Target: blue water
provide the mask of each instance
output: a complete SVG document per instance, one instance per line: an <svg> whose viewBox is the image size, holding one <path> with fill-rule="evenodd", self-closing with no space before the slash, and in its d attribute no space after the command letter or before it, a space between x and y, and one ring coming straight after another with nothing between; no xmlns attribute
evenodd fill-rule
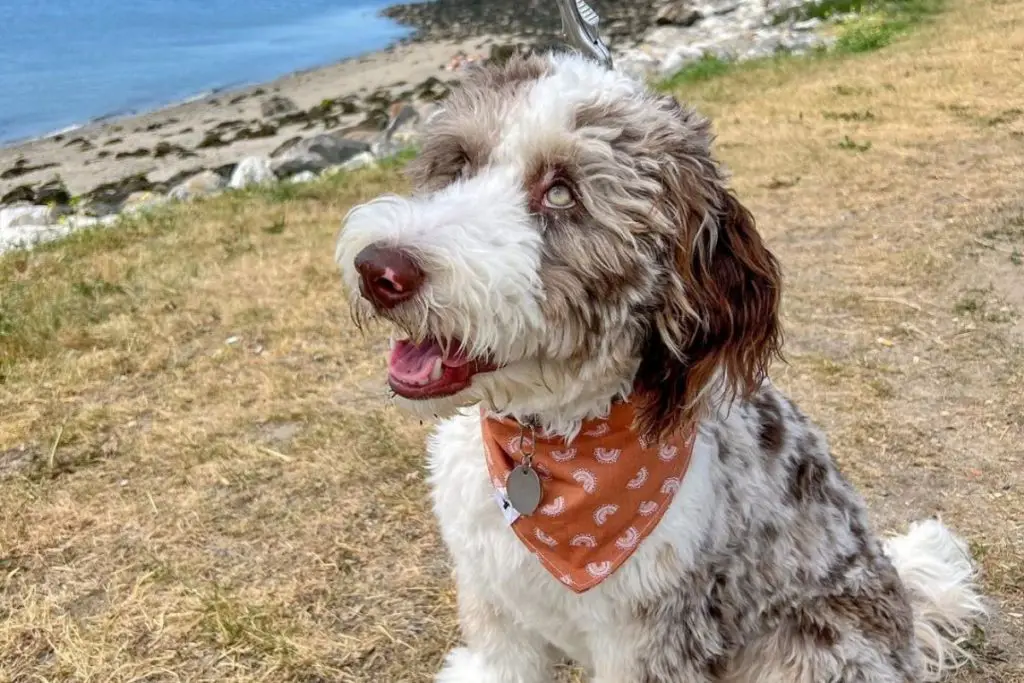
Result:
<svg viewBox="0 0 1024 683"><path fill-rule="evenodd" d="M381 48L410 31L377 14L389 0L34 0L0 0L0 142L40 135L103 116L150 109L217 88L266 81L296 70L313 67Z"/></svg>

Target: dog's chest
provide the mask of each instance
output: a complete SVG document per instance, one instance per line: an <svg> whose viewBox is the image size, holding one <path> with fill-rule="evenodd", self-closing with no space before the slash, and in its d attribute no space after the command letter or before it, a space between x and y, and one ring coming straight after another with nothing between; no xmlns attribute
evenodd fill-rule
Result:
<svg viewBox="0 0 1024 683"><path fill-rule="evenodd" d="M694 448L691 466L674 501L653 532L619 570L601 584L581 594L574 593L548 572L521 542L502 513L488 472L478 415L466 415L440 423L428 446L434 509L445 542L457 568L459 594L471 592L475 598L489 603L529 632L535 633L581 664L589 667L609 646L609 633L619 639L632 620L632 609L637 603L677 587L683 569L693 564L699 543L714 512L708 478L709 447L699 437Z"/></svg>
<svg viewBox="0 0 1024 683"><path fill-rule="evenodd" d="M523 627L540 635L574 659L585 663L590 659L587 634L606 619L598 590L577 596L545 570L511 529L494 495L486 465L478 417L459 417L440 424L428 448L433 504L443 537L457 567L460 591L468 590L512 616Z"/></svg>

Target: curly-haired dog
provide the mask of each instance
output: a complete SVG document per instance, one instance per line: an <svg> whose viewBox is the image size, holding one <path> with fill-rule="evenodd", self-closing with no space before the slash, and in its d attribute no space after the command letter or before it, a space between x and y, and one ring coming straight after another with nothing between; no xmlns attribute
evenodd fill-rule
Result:
<svg viewBox="0 0 1024 683"><path fill-rule="evenodd" d="M984 611L964 544L936 520L916 524L906 535L883 542L870 530L863 501L838 470L822 433L764 375L779 346L780 270L711 154L710 124L686 106L578 56L524 57L474 74L430 120L422 152L412 164L414 196L378 198L350 211L335 252L357 319L385 319L408 335L391 347L388 382L402 405L424 416L445 416L428 445L434 510L454 562L464 646L451 652L437 680L446 683L539 683L552 680L552 665L566 656L580 663L597 683L909 683L937 678L962 657L957 640Z"/></svg>

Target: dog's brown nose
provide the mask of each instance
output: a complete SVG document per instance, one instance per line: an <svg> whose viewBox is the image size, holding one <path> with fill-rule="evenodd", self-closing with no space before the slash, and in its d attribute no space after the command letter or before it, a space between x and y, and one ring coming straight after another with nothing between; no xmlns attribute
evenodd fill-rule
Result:
<svg viewBox="0 0 1024 683"><path fill-rule="evenodd" d="M423 271L408 254L398 249L379 246L370 246L358 253L355 259L355 266L361 277L360 284L360 293L379 309L391 309L414 296L421 287L425 278Z"/></svg>

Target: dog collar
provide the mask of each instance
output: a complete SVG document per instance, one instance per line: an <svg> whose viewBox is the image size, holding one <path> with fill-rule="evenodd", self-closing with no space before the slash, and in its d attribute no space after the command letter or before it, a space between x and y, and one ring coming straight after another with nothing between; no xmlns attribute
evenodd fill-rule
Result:
<svg viewBox="0 0 1024 683"><path fill-rule="evenodd" d="M634 428L635 409L630 402L614 404L607 418L586 421L577 437L568 443L564 437L546 437L512 419L482 415L482 429L488 467L498 504L518 537L553 576L577 593L585 592L613 574L655 528L680 487L689 465L696 429L681 429L658 443L646 444ZM537 491L533 492L524 478L536 478Z"/></svg>

